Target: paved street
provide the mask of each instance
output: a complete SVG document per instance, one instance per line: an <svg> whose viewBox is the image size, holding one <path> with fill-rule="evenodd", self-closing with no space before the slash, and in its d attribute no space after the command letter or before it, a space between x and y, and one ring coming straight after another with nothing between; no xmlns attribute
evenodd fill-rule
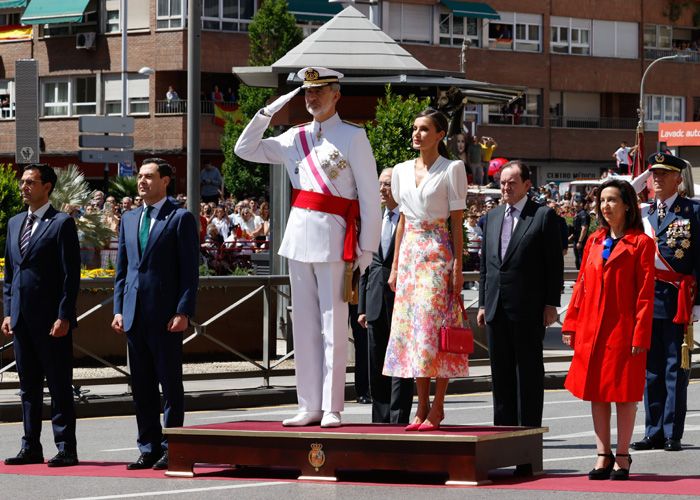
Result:
<svg viewBox="0 0 700 500"><path fill-rule="evenodd" d="M507 478L505 470L495 476L495 488L456 488L424 484L430 479L412 475L407 480L425 483L410 485L363 483L356 482L332 484L298 483L284 476L225 479L144 479L104 477L64 477L1 475L2 498L25 499L124 498L172 497L177 498L244 498L249 499L282 498L286 500L394 498L405 500L422 499L429 494L433 499L480 498L510 498L536 499L563 498L612 498L613 494L502 488L497 484ZM547 474L584 475L593 465L595 450L588 404L574 399L565 390L547 391L545 397L544 424L550 428L544 443L545 469ZM633 474L640 474L634 484L636 488L657 475L667 483L690 476L700 480L700 383L693 382L689 391L690 406L687 420L684 451L677 453L660 451L634 452ZM138 456L134 443L136 425L133 417L107 417L80 420L78 424L79 454L82 461L103 462L127 462ZM491 424L491 395L487 393L448 396L446 424ZM188 413L186 425L250 419L278 420L293 414L294 406ZM14 455L19 448L20 424L0 424L0 457ZM346 421L370 422L370 406L349 404L344 414ZM54 451L49 426L45 421L43 445L47 459ZM642 437L643 408L640 404L635 437ZM668 498L668 495L645 495L641 498ZM354 482L364 478L352 477ZM672 498L683 498L688 496L679 495Z"/></svg>

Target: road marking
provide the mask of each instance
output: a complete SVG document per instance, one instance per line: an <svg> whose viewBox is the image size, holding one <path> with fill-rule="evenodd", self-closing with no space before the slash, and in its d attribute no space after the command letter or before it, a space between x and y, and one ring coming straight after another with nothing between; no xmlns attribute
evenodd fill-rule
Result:
<svg viewBox="0 0 700 500"><path fill-rule="evenodd" d="M114 452L131 451L138 450L138 448L136 447L130 447L126 448L121 448L109 449L99 450L102 452Z"/></svg>
<svg viewBox="0 0 700 500"><path fill-rule="evenodd" d="M565 461L582 459L586 459L588 460L597 458L597 455L587 455L583 456L561 457L557 458L543 459L543 462L550 462ZM635 456L643 454L658 453L664 453L664 450L646 450L644 451L634 451Z"/></svg>
<svg viewBox="0 0 700 500"><path fill-rule="evenodd" d="M194 488L178 490L173 490L153 491L138 493L111 495L90 497L78 497L65 500L103 500L127 498L132 498L158 496L191 493L226 490L247 488L291 484L287 482L263 482L259 483L250 483L234 485L202 488Z"/></svg>
<svg viewBox="0 0 700 500"><path fill-rule="evenodd" d="M544 441L555 440L569 439L574 438L589 437L596 436L593 430L588 431L569 434L564 434L544 437ZM685 425L685 431L688 432L700 431L700 425L690 425L692 426ZM642 433L646 430L644 425L637 425L634 429L633 433ZM617 429L611 429L611 435L617 435Z"/></svg>

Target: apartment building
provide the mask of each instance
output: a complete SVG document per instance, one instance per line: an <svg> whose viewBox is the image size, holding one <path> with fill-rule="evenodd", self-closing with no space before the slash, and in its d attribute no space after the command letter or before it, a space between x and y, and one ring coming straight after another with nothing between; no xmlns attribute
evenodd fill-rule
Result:
<svg viewBox="0 0 700 500"><path fill-rule="evenodd" d="M538 180L568 181L577 176L592 176L611 163L611 155L621 141L634 142L640 82L647 65L658 57L680 53L685 60L659 63L647 75L644 91L647 114L647 145L656 144L656 128L661 121L691 121L700 118L700 54L697 50L700 32L693 24L694 7L686 7L675 20L667 18L668 0L494 0L471 2L456 0L357 1L354 5L427 67L459 72L461 56L466 58L465 75L468 79L528 87L525 97L509 106L469 105L465 112L465 121L480 135L493 136L499 144L498 156L526 159L537 166ZM42 158L57 165L77 162L79 115L121 113L119 0L0 0L0 162L14 161L14 60L29 57L39 61ZM184 173L186 134L186 0L129 0L128 17L128 113L136 119L135 148L137 160L155 154L168 158ZM221 161L219 142L222 128L214 123L213 99L233 100L238 84L230 68L246 64L248 50L247 29L260 0L203 0L201 67L202 100L201 147L203 160ZM347 5L319 0L290 0L289 7L307 36ZM102 165L82 165L89 178L102 178ZM176 106L165 95L171 85L181 97ZM700 155L690 148L682 153L700 166ZM155 70L152 75L138 73L144 67Z"/></svg>

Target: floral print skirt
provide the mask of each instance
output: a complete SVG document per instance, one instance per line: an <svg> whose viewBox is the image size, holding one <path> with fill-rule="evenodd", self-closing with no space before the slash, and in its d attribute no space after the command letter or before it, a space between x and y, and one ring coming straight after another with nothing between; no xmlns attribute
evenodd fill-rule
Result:
<svg viewBox="0 0 700 500"><path fill-rule="evenodd" d="M406 221L403 238L400 245L396 291L390 334L383 371L384 375L404 378L423 377L453 378L468 375L468 356L458 354L439 352L439 332L443 323L448 326L461 325L461 311L457 302L452 300L451 283L453 253L446 220L440 219L432 221Z"/></svg>

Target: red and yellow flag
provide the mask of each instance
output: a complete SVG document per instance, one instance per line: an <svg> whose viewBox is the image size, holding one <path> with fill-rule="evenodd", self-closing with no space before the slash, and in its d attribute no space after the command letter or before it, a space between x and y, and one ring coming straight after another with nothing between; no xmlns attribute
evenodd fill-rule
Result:
<svg viewBox="0 0 700 500"><path fill-rule="evenodd" d="M32 26L11 25L9 26L4 26L0 27L0 41L27 40L32 39Z"/></svg>
<svg viewBox="0 0 700 500"><path fill-rule="evenodd" d="M215 102L214 105L214 124L224 127L227 121L240 122L243 117L239 109L238 105Z"/></svg>

